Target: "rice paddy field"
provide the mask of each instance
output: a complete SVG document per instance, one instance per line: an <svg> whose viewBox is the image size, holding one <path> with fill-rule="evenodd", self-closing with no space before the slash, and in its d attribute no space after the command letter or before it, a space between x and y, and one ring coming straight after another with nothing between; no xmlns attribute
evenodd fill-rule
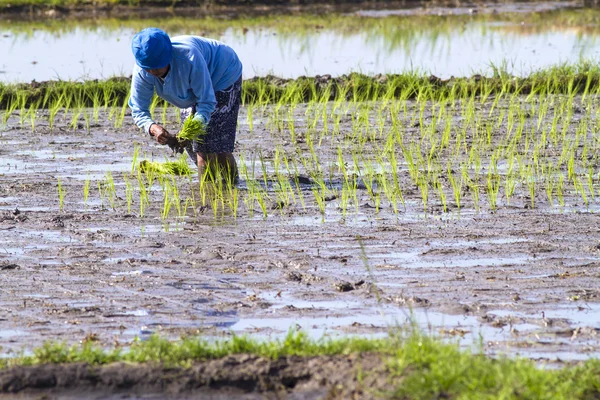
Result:
<svg viewBox="0 0 600 400"><path fill-rule="evenodd" d="M567 2L463 5L426 4L366 4L315 9L227 9L212 13L203 9L130 11L122 18L103 10L96 19L79 17L82 10L34 8L35 13L1 13L0 114L0 399L7 398L189 398L241 399L386 398L411 399L450 398L597 398L600 314L599 146L600 70L598 66L600 11ZM191 161L152 141L133 124L128 106L131 37L144 26L159 26L171 33L201 34L223 40L239 51L245 70L235 155L240 169L239 183L201 182ZM179 110L156 98L152 105L153 117L172 133L181 130Z"/></svg>

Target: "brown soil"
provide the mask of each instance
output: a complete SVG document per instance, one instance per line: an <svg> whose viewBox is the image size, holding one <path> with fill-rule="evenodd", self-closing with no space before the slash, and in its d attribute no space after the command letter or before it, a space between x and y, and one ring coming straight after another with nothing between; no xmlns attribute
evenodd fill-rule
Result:
<svg viewBox="0 0 600 400"><path fill-rule="evenodd" d="M229 356L221 359L199 363L189 368L168 368L158 365L135 365L123 363L116 363L104 366L92 366L84 364L44 365L29 367L15 367L0 372L0 399L38 398L51 399L157 399L162 398L197 399L352 399L376 397L378 391L384 390L390 382L380 356L372 354L361 355L305 358L293 357L271 360L249 355ZM359 373L364 377L357 379Z"/></svg>
<svg viewBox="0 0 600 400"><path fill-rule="evenodd" d="M140 218L138 196L134 196L132 211L127 211L124 175L130 172L134 143L139 142L142 152L160 162L169 152L137 131L127 116L124 128L114 129L103 112L98 123L92 123L88 133L83 117L74 131L67 127L72 118L60 119L52 132L42 117L33 132L14 115L1 131L0 164L0 333L3 355L13 355L55 339L72 344L91 339L104 346L122 345L154 332L170 338L200 334L206 337L228 337L232 332L280 338L292 325L314 336L346 334L382 335L415 317L424 330L467 346L480 342L487 355L518 354L542 361L582 360L598 354L599 311L600 219L595 198L586 206L575 192L565 191L565 208L549 204L543 191L538 191L533 210L526 188L519 188L509 205L501 195L497 211L489 210L483 188L478 211L470 195L465 195L460 212L450 199L448 213L433 194L425 216L419 194L403 165L399 176L407 205L396 215L385 200L378 211L363 185L358 190L358 202L343 217L338 198L328 196L324 221L312 197L311 181L303 179L306 205L280 202L273 191L267 219L255 202L250 208L241 202L237 217L218 210L216 220L210 205L196 205L196 216L190 207L184 221L162 220L163 192L156 186L144 216ZM299 121L295 141L255 111L252 133L242 110L236 155L243 155L250 170L255 157L254 175L262 181L259 153L271 167L276 143L292 156L297 152L310 160L302 129L307 107L299 107L293 116ZM118 196L113 209L105 198L102 202L96 185L112 170ZM338 159L327 137L316 151L324 167ZM180 179L180 199L191 196L196 180ZM64 210L60 212L57 185L59 176L66 191ZM83 204L83 185L88 175L92 180L88 205ZM406 122L405 139L417 136L419 128ZM342 117L341 131L350 133L351 116ZM376 140L365 145L365 157L375 151ZM169 111L167 128L176 131L174 115ZM340 183L335 171L330 185ZM246 193L243 179L238 190ZM572 130L580 117L575 113Z"/></svg>

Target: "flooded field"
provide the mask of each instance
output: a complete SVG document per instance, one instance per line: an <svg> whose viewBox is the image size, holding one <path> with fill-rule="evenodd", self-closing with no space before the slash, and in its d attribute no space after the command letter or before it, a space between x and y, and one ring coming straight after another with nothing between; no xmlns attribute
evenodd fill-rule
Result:
<svg viewBox="0 0 600 400"><path fill-rule="evenodd" d="M593 170L587 175L597 156L593 116L598 108L597 98L574 98L571 107L588 111L561 122L565 135L554 140L525 135L520 142L506 132L514 111L521 132L548 127L570 99L547 98L551 112L539 119L545 104L513 96L509 102L490 100L477 107L472 122L466 121L468 107L447 108L410 101L399 103L301 105L242 111L237 155L243 165L241 183L213 199L197 192L197 177L169 179L143 174L137 167L138 160L171 157L165 149L145 140L127 118L121 129L98 123L71 129L59 121L72 121L72 115L59 115L52 131L42 110L33 131L15 112L2 132L2 237L0 257L4 279L0 335L5 339L4 354L14 354L55 338L74 343L91 336L108 346L157 333L173 338L196 334L214 338L246 333L263 337L283 337L291 327L301 329L316 338L326 335L381 335L413 321L426 330L469 346L483 346L488 354L519 354L539 360L578 360L597 356L597 276L599 232L596 228L598 179ZM466 132L440 148L436 132L447 124L434 122L440 111ZM539 157L539 165L555 163L555 170L533 169L526 155ZM476 120L478 125L499 124L497 133L473 129ZM420 170L418 156L436 153ZM176 117L167 109L165 119L175 129ZM575 158L561 161L561 145ZM339 124L323 125L322 112ZM109 118L99 111L99 122Z"/></svg>

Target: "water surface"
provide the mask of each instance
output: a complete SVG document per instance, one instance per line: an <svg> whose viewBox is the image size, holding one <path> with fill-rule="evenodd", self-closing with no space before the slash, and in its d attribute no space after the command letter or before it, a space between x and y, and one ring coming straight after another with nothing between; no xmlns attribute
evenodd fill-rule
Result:
<svg viewBox="0 0 600 400"><path fill-rule="evenodd" d="M442 78L470 75L474 73L492 74L492 66L503 66L513 74L526 75L534 70L567 62L577 62L583 59L597 60L600 53L598 38L600 30L594 29L595 15L569 10L557 11L547 17L547 24L539 14L526 14L504 18L452 16L401 16L402 10L386 10L386 13L366 13L340 17L333 21L317 20L313 26L307 17L289 17L278 25L275 21L235 20L228 26L221 22L213 31L199 32L198 22L174 21L128 21L110 22L95 21L93 25L75 24L45 29L37 25L26 31L22 24L6 25L0 35L0 46L5 54L0 61L0 80L4 82L22 82L55 79L96 79L130 75L134 60L130 51L130 40L143 24L154 25L158 23L172 34L203 34L224 41L237 51L244 65L244 78L269 74L290 78L306 75L329 74L336 76L352 72L372 74L414 71L433 74Z"/></svg>

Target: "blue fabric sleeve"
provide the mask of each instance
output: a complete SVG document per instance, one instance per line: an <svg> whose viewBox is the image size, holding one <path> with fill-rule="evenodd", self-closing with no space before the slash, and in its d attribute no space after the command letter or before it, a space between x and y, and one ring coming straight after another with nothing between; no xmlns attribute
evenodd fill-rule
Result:
<svg viewBox="0 0 600 400"><path fill-rule="evenodd" d="M193 66L190 73L190 83L191 89L197 100L196 103L196 113L194 118L201 120L204 124L208 124L211 115L217 104L213 86L210 73L209 73L205 59L199 51L195 50L190 58Z"/></svg>
<svg viewBox="0 0 600 400"><path fill-rule="evenodd" d="M149 82L145 81L141 75L138 67L136 65L132 78L130 98L129 99L128 104L132 111L132 117L136 125L141 128L144 132L149 133L149 129L153 122L149 108L151 104L154 93L154 86Z"/></svg>

